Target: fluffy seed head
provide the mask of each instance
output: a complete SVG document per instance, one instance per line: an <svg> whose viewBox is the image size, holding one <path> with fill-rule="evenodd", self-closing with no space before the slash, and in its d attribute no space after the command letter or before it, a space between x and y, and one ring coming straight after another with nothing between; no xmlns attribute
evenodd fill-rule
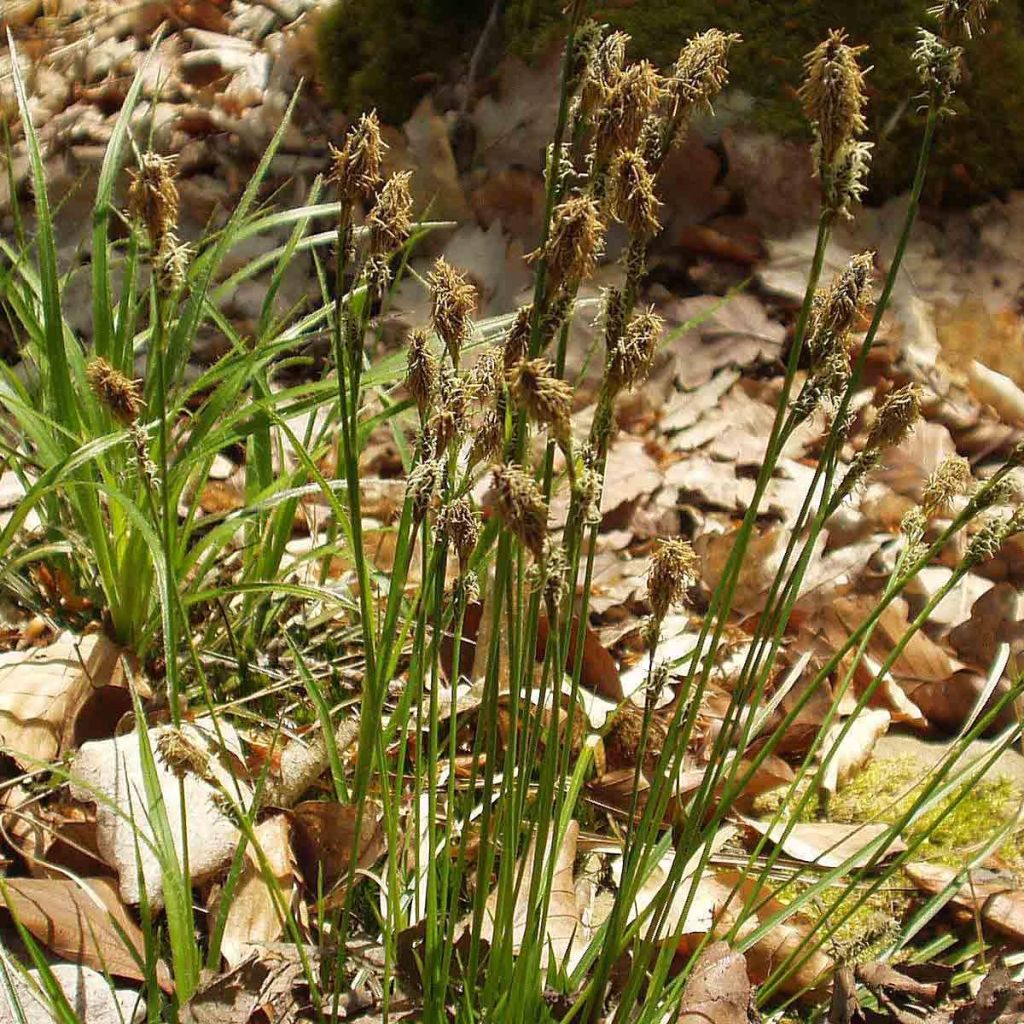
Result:
<svg viewBox="0 0 1024 1024"><path fill-rule="evenodd" d="M955 40L963 38L970 39L983 32L989 10L998 0L945 0L927 9L929 13L939 20L943 36L947 39Z"/></svg>
<svg viewBox="0 0 1024 1024"><path fill-rule="evenodd" d="M647 582L649 599L655 620L661 622L672 605L682 603L687 589L699 576L700 559L688 541L677 539L663 540L652 557Z"/></svg>
<svg viewBox="0 0 1024 1024"><path fill-rule="evenodd" d="M442 507L437 516L437 531L445 536L458 555L461 568L465 570L479 538L479 520L467 498L463 497L454 500Z"/></svg>
<svg viewBox="0 0 1024 1024"><path fill-rule="evenodd" d="M579 196L567 199L556 207L553 213L550 234L543 248L533 253L547 259L548 278L552 288L559 286L565 282L585 278L593 271L603 251L603 229L596 201L588 196Z"/></svg>
<svg viewBox="0 0 1024 1024"><path fill-rule="evenodd" d="M547 530L548 508L534 477L516 464L495 466L492 473L492 482L498 511L505 523L536 560L540 561L543 557Z"/></svg>
<svg viewBox="0 0 1024 1024"><path fill-rule="evenodd" d="M644 159L636 149L621 150L613 162L610 173L610 192L611 208L616 219L625 224L633 238L647 240L659 231L658 209L661 205L655 194L654 179L648 168Z"/></svg>
<svg viewBox="0 0 1024 1024"><path fill-rule="evenodd" d="M955 497L969 493L973 483L970 465L967 459L958 455L951 455L945 459L928 478L922 492L922 509L928 517L944 514L948 512Z"/></svg>
<svg viewBox="0 0 1024 1024"><path fill-rule="evenodd" d="M416 330L411 334L407 361L406 386L415 401L422 419L432 402L437 380L438 368L437 359L430 350L427 333L423 330Z"/></svg>
<svg viewBox="0 0 1024 1024"><path fill-rule="evenodd" d="M645 380L655 357L664 322L662 318L653 312L653 307L634 315L625 329L625 333L608 353L606 368L607 381L614 393L634 388Z"/></svg>
<svg viewBox="0 0 1024 1024"><path fill-rule="evenodd" d="M949 111L948 105L962 77L962 47L950 44L927 30L921 29L918 35L918 43L912 55L918 77L931 101L937 105L940 110Z"/></svg>
<svg viewBox="0 0 1024 1024"><path fill-rule="evenodd" d="M167 236L175 231L178 222L179 208L179 196L175 178L176 158L148 152L141 154L138 170L132 173L128 196L130 213L133 219L144 224L154 250L161 251Z"/></svg>
<svg viewBox="0 0 1024 1024"><path fill-rule="evenodd" d="M867 48L863 46L854 47L847 44L845 30L830 30L828 37L805 57L805 80L799 91L805 114L816 128L818 167L833 167L843 145L867 130L863 112L866 103L864 88L864 74L856 60Z"/></svg>
<svg viewBox="0 0 1024 1024"><path fill-rule="evenodd" d="M555 437L562 439L569 438L573 391L569 381L553 376L551 363L542 358L532 360L524 359L514 366L509 375L509 386L517 402L532 421L550 427Z"/></svg>
<svg viewBox="0 0 1024 1024"><path fill-rule="evenodd" d="M411 231L413 202L409 185L412 172L397 172L388 179L378 193L376 202L367 219L370 232L370 249L373 254L386 255L394 253L405 243Z"/></svg>
<svg viewBox="0 0 1024 1024"><path fill-rule="evenodd" d="M724 33L717 29L711 29L690 39L682 49L675 64L669 86L679 106L681 115L685 116L691 112L709 109L712 102L727 82L729 73L727 63L729 53L733 45L741 42L741 36L734 33Z"/></svg>
<svg viewBox="0 0 1024 1024"><path fill-rule="evenodd" d="M142 391L140 382L129 378L117 370L103 358L98 357L91 360L86 369L86 375L90 387L98 399L108 410L115 419L126 425L134 423L140 415L143 405Z"/></svg>
<svg viewBox="0 0 1024 1024"><path fill-rule="evenodd" d="M369 199L380 182L381 158L387 147L381 137L379 121L375 110L361 116L359 121L350 129L341 150L330 144L331 170L327 178L328 182L336 185L339 197L343 203L351 203L359 199Z"/></svg>
<svg viewBox="0 0 1024 1024"><path fill-rule="evenodd" d="M444 342L454 365L458 365L462 344L470 336L470 316L476 304L476 293L474 287L441 256L436 261L429 279L432 305L431 318L434 329Z"/></svg>
<svg viewBox="0 0 1024 1024"><path fill-rule="evenodd" d="M921 389L917 384L910 384L895 390L886 397L878 411L878 415L869 433L866 445L867 450L878 451L899 445L908 436L920 415Z"/></svg>

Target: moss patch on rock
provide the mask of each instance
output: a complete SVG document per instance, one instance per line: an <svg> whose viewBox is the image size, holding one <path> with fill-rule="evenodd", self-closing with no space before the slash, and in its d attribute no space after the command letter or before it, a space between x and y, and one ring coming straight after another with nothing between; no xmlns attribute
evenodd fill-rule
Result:
<svg viewBox="0 0 1024 1024"><path fill-rule="evenodd" d="M632 34L634 56L646 56L662 65L671 62L685 38L713 26L742 34L745 42L731 53L732 83L754 98L748 118L753 126L790 138L810 136L794 94L801 80L803 56L833 27L845 27L853 42L869 44L870 137L877 143L871 185L873 198L882 199L906 188L912 177L922 120L915 97L919 92L911 60L919 25L935 25L926 13L929 0L723 0L648 0L628 7L598 4L595 16ZM941 126L931 176L931 198L963 203L1024 182L1024 0L1004 0L996 7L987 33L967 46L968 77L956 101L956 116ZM507 20L513 45L527 52L557 28L560 0L511 0Z"/></svg>
<svg viewBox="0 0 1024 1024"><path fill-rule="evenodd" d="M398 125L408 117L419 98L458 56L471 52L489 8L488 0L391 0L387 4L376 0L336 0L322 15L317 31L318 67L320 81L333 105L351 115L376 107L383 121Z"/></svg>

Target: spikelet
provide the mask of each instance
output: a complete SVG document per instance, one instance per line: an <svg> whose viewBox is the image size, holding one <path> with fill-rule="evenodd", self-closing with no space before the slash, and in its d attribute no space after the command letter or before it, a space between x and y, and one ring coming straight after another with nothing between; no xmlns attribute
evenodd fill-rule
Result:
<svg viewBox="0 0 1024 1024"><path fill-rule="evenodd" d="M513 366L527 355L530 338L532 313L532 305L527 305L519 308L503 340L503 364L506 371L510 370Z"/></svg>
<svg viewBox="0 0 1024 1024"><path fill-rule="evenodd" d="M943 36L947 39L955 41L962 38L970 39L983 32L989 8L995 4L998 0L944 0L928 9L928 13L939 20Z"/></svg>
<svg viewBox="0 0 1024 1024"><path fill-rule="evenodd" d="M846 143L839 150L834 164L828 173L822 176L827 206L846 219L852 218L851 207L860 200L867 188L867 180L873 147L872 143L854 140Z"/></svg>
<svg viewBox="0 0 1024 1024"><path fill-rule="evenodd" d="M648 310L635 314L627 325L624 336L608 351L606 366L606 380L613 394L634 388L645 380L655 357L664 322L661 317L654 313L652 305Z"/></svg>
<svg viewBox="0 0 1024 1024"><path fill-rule="evenodd" d="M388 179L378 193L376 203L367 218L370 235L370 251L376 255L390 255L399 249L406 241L411 231L413 202L409 186L412 172L397 172Z"/></svg>
<svg viewBox="0 0 1024 1024"><path fill-rule="evenodd" d="M828 287L815 294L808 345L815 365L826 363L835 352L845 352L845 339L861 314L870 296L869 286L873 269L874 254L870 251L853 256L842 270L837 273Z"/></svg>
<svg viewBox="0 0 1024 1024"><path fill-rule="evenodd" d="M443 258L439 257L435 263L429 281L431 292L431 321L435 331L444 342L454 366L458 366L462 345L471 333L470 316L476 304L476 293L474 287Z"/></svg>
<svg viewBox="0 0 1024 1024"><path fill-rule="evenodd" d="M474 464L481 461L493 461L501 457L504 444L505 418L502 412L493 408L485 411L473 436L473 442L470 454L470 462Z"/></svg>
<svg viewBox="0 0 1024 1024"><path fill-rule="evenodd" d="M955 497L969 493L973 483L970 465L967 459L956 454L946 457L929 477L923 488L921 503L924 514L931 517L948 513Z"/></svg>
<svg viewBox="0 0 1024 1024"><path fill-rule="evenodd" d="M382 140L376 110L361 116L359 121L350 129L341 150L330 144L331 169L326 181L336 185L339 198L343 203L353 203L359 199L368 200L381 181L381 157L388 147Z"/></svg>
<svg viewBox="0 0 1024 1024"><path fill-rule="evenodd" d="M918 36L918 43L912 55L919 79L932 103L941 111L950 113L949 103L962 77L962 59L963 51L960 46L952 45L925 29L920 29Z"/></svg>
<svg viewBox="0 0 1024 1024"><path fill-rule="evenodd" d="M919 385L911 384L896 389L886 397L878 411L877 417L869 432L866 444L866 451L879 451L899 445L910 433L920 415L921 389Z"/></svg>
<svg viewBox="0 0 1024 1024"><path fill-rule="evenodd" d="M210 755L202 749L181 729L169 728L159 732L156 744L159 753L166 764L180 780L191 774L205 780L211 775Z"/></svg>
<svg viewBox="0 0 1024 1024"><path fill-rule="evenodd" d="M609 196L613 213L616 219L625 224L633 238L647 241L660 229L658 211L661 205L655 194L654 178L638 150L629 149L620 151L611 165Z"/></svg>
<svg viewBox="0 0 1024 1024"><path fill-rule="evenodd" d="M699 576L700 559L688 541L677 539L663 540L652 557L647 581L648 597L651 604L655 621L661 623L672 605L680 604L685 597L687 589Z"/></svg>
<svg viewBox="0 0 1024 1024"><path fill-rule="evenodd" d="M597 203L592 197L578 196L567 199L556 206L553 212L549 237L543 247L531 254L531 258L543 257L547 262L548 279L552 289L566 282L580 280L592 273L603 250L603 229Z"/></svg>
<svg viewBox="0 0 1024 1024"><path fill-rule="evenodd" d="M431 406L437 381L438 369L438 360L430 350L427 333L421 329L414 331L411 335L407 360L406 387L416 403L421 419Z"/></svg>
<svg viewBox="0 0 1024 1024"><path fill-rule="evenodd" d="M537 561L542 560L547 532L548 508L534 478L520 466L509 464L496 466L492 472L492 482L498 511L507 526Z"/></svg>
<svg viewBox="0 0 1024 1024"><path fill-rule="evenodd" d="M625 62L626 49L630 39L629 35L620 31L611 33L594 48L582 73L578 104L579 116L588 117L596 110L604 106L612 90L622 74Z"/></svg>
<svg viewBox="0 0 1024 1024"><path fill-rule="evenodd" d="M143 405L142 391L140 382L130 379L116 369L103 358L97 357L90 361L86 369L87 380L96 397L108 410L115 419L126 425L132 424L139 418Z"/></svg>
<svg viewBox="0 0 1024 1024"><path fill-rule="evenodd" d="M595 116L597 123L594 140L595 164L603 167L621 149L635 147L645 121L657 106L664 92L664 87L658 72L650 62L641 60L625 69L618 77Z"/></svg>
<svg viewBox="0 0 1024 1024"><path fill-rule="evenodd" d="M533 422L550 427L553 435L562 442L570 438L570 419L572 408L573 391L570 382L552 375L552 363L542 358L530 360L524 359L515 365L509 375L509 386L517 402Z"/></svg>
<svg viewBox="0 0 1024 1024"><path fill-rule="evenodd" d="M157 288L161 295L172 296L184 286L191 250L189 246L178 241L175 231L168 231L164 237L154 261L154 272Z"/></svg>
<svg viewBox="0 0 1024 1024"><path fill-rule="evenodd" d="M447 539L458 555L460 566L464 572L468 568L469 560L479 538L480 529L478 516L474 513L468 498L462 497L453 500L441 508L437 516L436 527L439 533Z"/></svg>
<svg viewBox="0 0 1024 1024"><path fill-rule="evenodd" d="M998 553L1007 534L1010 520L997 517L993 517L984 521L981 527L968 544L962 563L969 569L991 559Z"/></svg>
<svg viewBox="0 0 1024 1024"><path fill-rule="evenodd" d="M805 80L798 93L808 119L815 127L817 137L816 150L819 172L834 167L843 147L867 130L863 111L867 101L864 91L864 74L856 60L867 48L863 46L854 47L847 44L845 30L831 30L826 39L805 57Z"/></svg>
<svg viewBox="0 0 1024 1024"><path fill-rule="evenodd" d="M435 442L435 451L439 457L453 440L462 438L466 432L468 425L471 391L465 378L448 365L442 365L439 369L437 380L434 411L429 421L429 427Z"/></svg>
<svg viewBox="0 0 1024 1024"><path fill-rule="evenodd" d="M443 470L442 463L437 459L428 459L419 463L408 476L406 490L411 502L414 521L420 523L428 510L442 478Z"/></svg>
<svg viewBox="0 0 1024 1024"><path fill-rule="evenodd" d="M714 99L728 81L728 55L733 45L741 42L741 36L734 33L724 33L717 29L711 29L690 39L680 52L669 81L669 88L678 106L678 114L686 117L691 113L709 110Z"/></svg>
<svg viewBox="0 0 1024 1024"><path fill-rule="evenodd" d="M469 384L476 403L487 404L496 398L503 388L504 363L502 349L492 345L483 350L469 373Z"/></svg>
<svg viewBox="0 0 1024 1024"><path fill-rule="evenodd" d="M145 226L153 249L159 253L163 248L165 241L177 228L179 212L179 195L175 179L176 158L146 152L141 155L138 171L132 172L128 196L131 217Z"/></svg>

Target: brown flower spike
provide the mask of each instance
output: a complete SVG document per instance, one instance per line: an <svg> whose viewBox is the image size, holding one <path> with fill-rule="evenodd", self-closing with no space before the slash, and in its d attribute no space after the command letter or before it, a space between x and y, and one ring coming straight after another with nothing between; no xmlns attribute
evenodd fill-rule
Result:
<svg viewBox="0 0 1024 1024"><path fill-rule="evenodd" d="M661 205L655 194L654 179L640 153L631 149L620 152L613 162L610 173L610 191L611 207L615 218L626 225L632 238L647 241L661 228L657 213Z"/></svg>
<svg viewBox="0 0 1024 1024"><path fill-rule="evenodd" d="M724 33L717 29L711 29L690 39L682 49L674 67L669 86L679 107L677 114L687 115L692 111L706 110L728 80L728 55L733 45L741 42L741 36L734 33Z"/></svg>
<svg viewBox="0 0 1024 1024"><path fill-rule="evenodd" d="M548 509L534 477L519 466L510 464L494 467L492 474L492 482L498 511L507 526L538 561L542 560L547 529Z"/></svg>
<svg viewBox="0 0 1024 1024"><path fill-rule="evenodd" d="M816 128L819 168L830 168L835 165L843 147L867 130L863 112L867 101L864 91L864 73L856 60L866 49L865 45L854 47L847 44L845 30L831 30L826 39L805 58L806 78L798 93L806 115Z"/></svg>
<svg viewBox="0 0 1024 1024"><path fill-rule="evenodd" d="M436 261L429 279L432 305L431 320L435 331L444 342L454 366L458 366L462 345L471 333L470 316L476 306L476 292L473 286L441 256Z"/></svg>
<svg viewBox="0 0 1024 1024"><path fill-rule="evenodd" d="M413 202L409 186L412 172L398 172L390 177L379 192L376 203L367 218L370 234L370 248L373 255L389 255L398 250L407 240L412 228L411 218Z"/></svg>
<svg viewBox="0 0 1024 1024"><path fill-rule="evenodd" d="M877 419L870 429L866 445L866 451L878 451L899 445L908 436L920 415L921 387L915 384L910 384L895 390L886 397L878 411Z"/></svg>
<svg viewBox="0 0 1024 1024"><path fill-rule="evenodd" d="M454 500L442 507L438 514L436 526L439 533L445 536L456 552L463 570L467 569L470 558L479 538L480 529L478 516L474 513L468 499L464 497Z"/></svg>
<svg viewBox="0 0 1024 1024"><path fill-rule="evenodd" d="M956 40L962 38L971 39L975 35L983 32L989 8L995 5L996 0L946 0L929 8L927 12L938 19L944 36L949 40Z"/></svg>
<svg viewBox="0 0 1024 1024"><path fill-rule="evenodd" d="M151 152L141 154L138 172L132 172L128 197L130 213L133 219L144 224L154 251L162 250L166 239L173 234L177 226L179 211L179 196L175 178L176 159Z"/></svg>
<svg viewBox="0 0 1024 1024"><path fill-rule="evenodd" d="M532 421L549 426L554 436L562 441L569 439L573 392L570 382L552 375L552 363L542 358L530 360L521 360L512 370L509 375L510 388L516 400Z"/></svg>
<svg viewBox="0 0 1024 1024"><path fill-rule="evenodd" d="M437 380L438 368L437 359L430 350L426 331L416 329L411 336L407 360L406 387L416 403L421 418L426 412L432 402Z"/></svg>
<svg viewBox="0 0 1024 1024"><path fill-rule="evenodd" d="M648 578L648 593L655 621L661 623L672 605L680 604L685 597L687 588L699 577L700 560L692 546L683 539L664 540L652 557Z"/></svg>
<svg viewBox="0 0 1024 1024"><path fill-rule="evenodd" d="M140 382L128 378L104 359L97 357L90 361L86 370L86 377L91 388L98 399L119 422L128 425L133 423L139 418L143 405L142 392Z"/></svg>
<svg viewBox="0 0 1024 1024"><path fill-rule="evenodd" d="M568 281L580 280L592 273L603 250L603 237L604 231L596 201L588 196L579 196L565 200L556 207L553 213L550 234L543 248L535 252L533 256L541 256L547 260L549 283L553 289Z"/></svg>
<svg viewBox="0 0 1024 1024"><path fill-rule="evenodd" d="M614 393L634 388L646 378L657 352L658 343L664 322L651 308L633 316L626 328L625 334L607 355L606 375L608 383Z"/></svg>
<svg viewBox="0 0 1024 1024"><path fill-rule="evenodd" d="M332 167L327 179L329 183L336 184L339 197L343 202L352 203L359 199L369 199L380 182L381 158L387 147L381 138L379 121L375 111L362 115L357 123L350 130L340 151L331 144L330 151Z"/></svg>

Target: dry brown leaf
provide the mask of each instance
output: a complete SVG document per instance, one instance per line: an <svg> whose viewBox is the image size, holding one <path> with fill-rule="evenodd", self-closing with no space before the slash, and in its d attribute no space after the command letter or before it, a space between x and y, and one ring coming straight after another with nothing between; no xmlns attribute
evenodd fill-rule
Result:
<svg viewBox="0 0 1024 1024"><path fill-rule="evenodd" d="M1019 944L1024 942L1024 893L1010 882L984 870L975 870L967 873L965 880L954 890L951 901L954 906L978 916L983 924ZM955 869L939 864L924 862L915 862L905 866L906 873L918 888L931 896L940 893L956 880L958 873Z"/></svg>
<svg viewBox="0 0 1024 1024"><path fill-rule="evenodd" d="M960 669L947 679L906 686L907 691L912 700L919 706L932 725L938 729L951 734L957 732L974 709L989 685L985 675L972 669ZM989 727L990 732L999 730L1015 723L1013 706L1005 706ZM1007 680L1000 680L992 690L985 704L985 711L989 710L1007 693L1008 685Z"/></svg>
<svg viewBox="0 0 1024 1024"><path fill-rule="evenodd" d="M686 984L680 1006L679 1024L744 1024L757 1019L752 1012L752 990L745 958L742 954L731 950L726 942L718 941L708 946L700 956Z"/></svg>
<svg viewBox="0 0 1024 1024"><path fill-rule="evenodd" d="M355 841L357 808L332 801L308 800L296 805L291 812L293 845L298 865L307 886L315 893L322 882L324 890L330 889L347 877ZM357 853L357 867L370 867L384 851L383 819L378 806L371 801L365 803L359 824L360 836Z"/></svg>
<svg viewBox="0 0 1024 1024"><path fill-rule="evenodd" d="M140 873L151 907L163 906L161 863L155 852L156 838L148 815L150 806L142 769L139 735L135 731L120 737L83 744L72 764L70 774L72 798L96 805L98 847L106 862L117 870L121 897L129 904L140 902ZM160 751L161 737L173 731L166 727L155 727L148 730L164 806L179 863L182 856L182 830L187 824L189 869L195 882L212 877L232 859L238 841L238 829L220 806L220 793L241 791L243 803L251 802L251 787L237 779L237 765L242 762L239 736L232 726L221 722L219 730L229 748L222 753L209 718L182 726L182 736L202 758L216 786L188 771L182 785Z"/></svg>
<svg viewBox="0 0 1024 1024"><path fill-rule="evenodd" d="M112 988L104 974L77 964L56 963L49 967L53 977L78 1020L86 1024L122 1024L146 1020L146 1003L140 993L131 988ZM20 1011L16 1009L6 992L0 993L0 1024L52 1024L57 1019L45 994L45 989L40 972L31 968L26 979L19 970L8 971L7 977Z"/></svg>
<svg viewBox="0 0 1024 1024"><path fill-rule="evenodd" d="M79 637L64 632L51 646L0 654L0 736L7 753L23 768L50 761L86 740L112 735L119 719L132 705L120 659L124 652L101 634Z"/></svg>
<svg viewBox="0 0 1024 1024"><path fill-rule="evenodd" d="M1016 654L1024 650L1024 597L1019 588L1008 583L999 583L976 600L971 610L970 618L952 630L949 636L950 641L961 658L982 670L990 665L1000 643L1008 643Z"/></svg>
<svg viewBox="0 0 1024 1024"><path fill-rule="evenodd" d="M780 845L784 852L795 859L826 868L834 868L846 863L851 870L868 862L871 857L866 848L889 830L889 826L882 824L848 824L825 822L798 822L787 829L784 823L771 823L743 817L743 824ZM883 860L906 850L906 844L897 836L890 840L877 858Z"/></svg>
<svg viewBox="0 0 1024 1024"><path fill-rule="evenodd" d="M585 949L587 940L576 897L573 875L579 829L578 822L571 821L562 842L556 852L546 923L546 939L541 959L544 966L552 955L556 964L571 967L573 959ZM516 865L516 877L522 872L522 880L513 913L512 924L513 952L518 953L522 940L541 909L528 901L536 855L535 841L531 841L524 856L525 860ZM494 934L494 917L497 909L498 893L495 889L487 898L480 936L486 941L492 941ZM552 853L549 845L542 871L547 869L547 862Z"/></svg>
<svg viewBox="0 0 1024 1024"><path fill-rule="evenodd" d="M290 841L291 826L287 815L279 814L262 821L255 829L255 840L261 850L262 858L251 846L247 847L245 864L226 917L221 945L221 951L230 968L236 967L251 953L253 944L273 942L280 938L284 926L278 914L278 904L267 878L268 872L285 908L292 904L296 888L295 868Z"/></svg>
<svg viewBox="0 0 1024 1024"><path fill-rule="evenodd" d="M0 899L8 909L36 939L62 958L108 972L113 976L139 981L145 981L145 942L141 930L122 904L111 881L101 878L80 879L80 883L66 878L39 879L13 878L6 880L0 893ZM166 992L173 992L173 983L166 965L162 961L157 964L157 981Z"/></svg>

